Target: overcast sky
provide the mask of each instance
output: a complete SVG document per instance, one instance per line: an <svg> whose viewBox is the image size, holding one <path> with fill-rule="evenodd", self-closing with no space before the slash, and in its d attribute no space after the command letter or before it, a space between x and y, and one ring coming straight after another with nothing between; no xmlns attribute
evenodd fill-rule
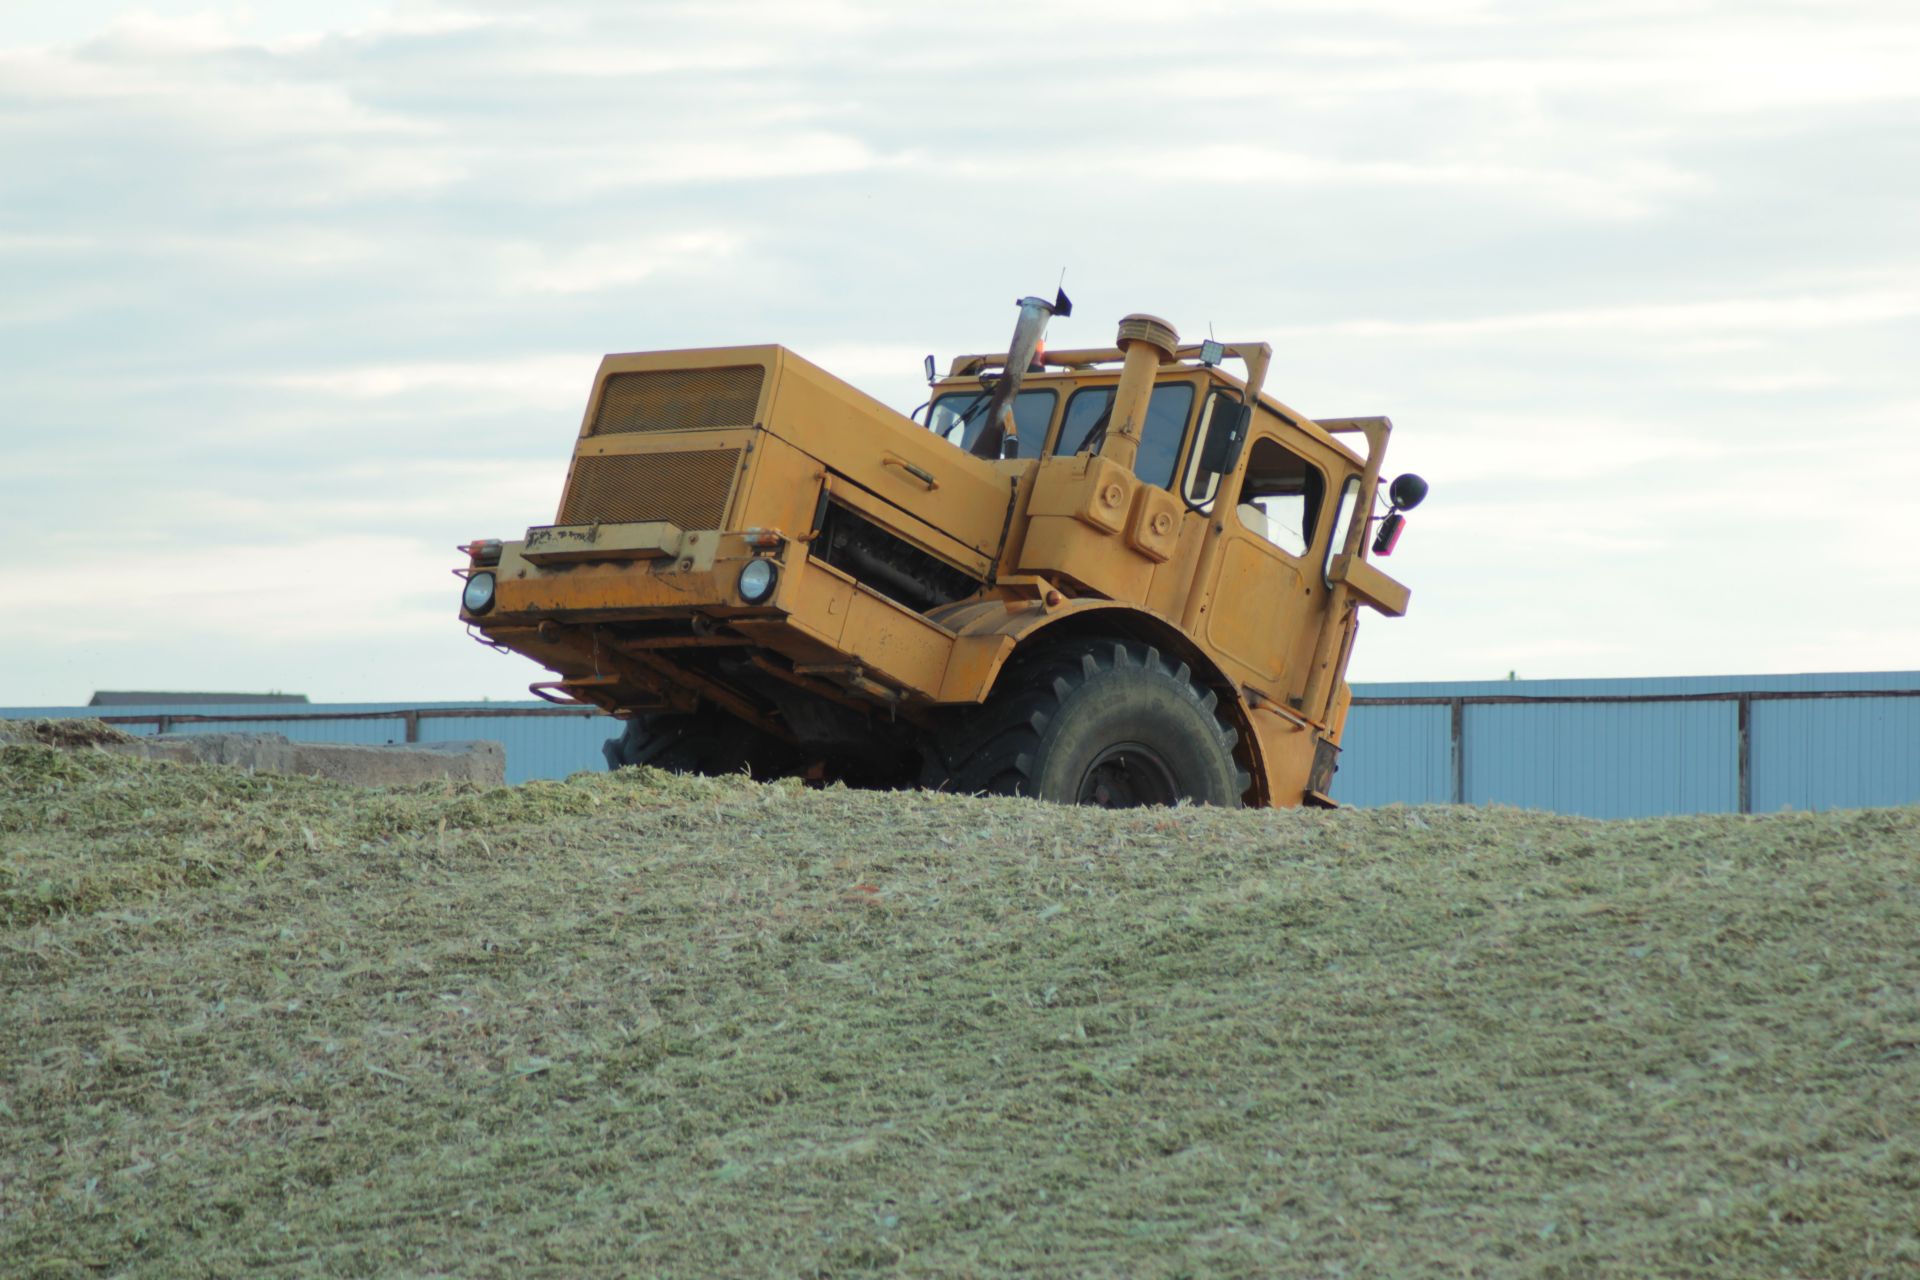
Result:
<svg viewBox="0 0 1920 1280"><path fill-rule="evenodd" d="M1920 666L1920 557L1912 547L1920 448L1920 5L1887 2L1334 0L1280 4L548 3L538 13L492 3L66 4L0 4L0 705L72 704L99 688L297 690L322 700L520 697L540 669L473 644L456 621L455 544L550 522L593 369L604 351L779 341L904 410L917 402L919 356L1004 348L1019 294L1050 291L1063 268L1077 309L1049 335L1055 345L1106 344L1121 313L1152 310L1190 336L1272 341L1271 391L1313 417L1388 413L1397 425L1387 471L1420 470L1434 487L1387 567L1414 590L1406 620L1367 618L1350 675L1366 680L1909 669Z"/></svg>

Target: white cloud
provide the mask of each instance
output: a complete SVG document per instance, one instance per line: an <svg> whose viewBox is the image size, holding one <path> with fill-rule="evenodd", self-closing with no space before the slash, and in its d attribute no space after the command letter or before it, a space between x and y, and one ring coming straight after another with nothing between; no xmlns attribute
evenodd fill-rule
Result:
<svg viewBox="0 0 1920 1280"><path fill-rule="evenodd" d="M628 287L668 270L696 266L711 270L738 250L742 240L736 235L719 231L702 231L636 239L628 242L609 241L559 248L533 244L508 245L499 250L503 286L509 290L564 294L590 293Z"/></svg>
<svg viewBox="0 0 1920 1280"><path fill-rule="evenodd" d="M245 141L276 139L343 139L398 135L419 136L437 132L431 123L358 103L343 86L286 78L261 79L208 67L191 61L175 66L170 60L141 56L101 58L64 50L14 50L0 50L0 79L14 96L37 101L45 109L63 107L99 109L120 118L128 128L150 129L165 122L190 130L199 138Z"/></svg>
<svg viewBox="0 0 1920 1280"><path fill-rule="evenodd" d="M1782 369L1775 371L1758 371L1750 373L1714 376L1701 379L1702 385L1719 390L1745 395L1773 395L1783 392L1825 389L1844 385L1842 379L1836 375L1810 369Z"/></svg>
<svg viewBox="0 0 1920 1280"><path fill-rule="evenodd" d="M428 620L446 609L432 600L433 588L448 575L453 553L412 541L343 533L291 544L217 546L171 552L164 573L156 573L148 559L126 556L124 548L58 564L10 566L0 584L9 597L36 600L36 611L17 620L16 642L60 644L62 635L89 642L109 638L132 645L157 625L184 625L220 639L220 648L292 640L365 638L371 640L427 633Z"/></svg>
<svg viewBox="0 0 1920 1280"><path fill-rule="evenodd" d="M1105 343L1119 313L1143 308L1277 345L1271 389L1295 403L1391 413L1395 459L1436 482L1392 567L1416 592L1407 620L1367 627L1356 671L1378 678L1487 674L1490 633L1537 675L1899 665L1920 645L1920 562L1904 556L1899 478L1920 469L1920 255L1911 238L1920 111L1920 14L1898 2L1755 6L1723 0L1565 0L1521 8L1475 0L1001 4L958 10L876 3L560 3L530 12L495 0L300 0L252 9L197 0L75 1L16 14L0 39L1 517L10 539L0 595L42 606L0 627L11 701L53 700L53 683L214 684L240 669L291 688L241 637L265 634L322 689L415 696L513 695L537 670L468 650L449 609L451 542L546 519L601 352L776 340L902 410L922 399L919 357L1004 344L1016 295L1045 290L1063 265L1080 307L1060 342ZM128 568L128 538L164 549L178 580ZM1861 608L1790 603L1791 581Z"/></svg>
<svg viewBox="0 0 1920 1280"><path fill-rule="evenodd" d="M878 167L886 162L860 139L827 131L805 130L755 138L720 136L703 131L704 136L670 139L635 139L599 148L597 163L576 173L576 182L588 192L606 192L622 188L748 180L756 182L782 178L849 173Z"/></svg>
<svg viewBox="0 0 1920 1280"><path fill-rule="evenodd" d="M747 72L778 65L781 52L774 46L733 39L708 45L638 46L572 43L539 46L501 60L497 65L520 75L619 79L677 73Z"/></svg>
<svg viewBox="0 0 1920 1280"><path fill-rule="evenodd" d="M964 158L924 155L911 162L928 171L950 170L983 179L1084 180L1093 177L1208 187L1255 188L1245 198L1258 200L1305 189L1376 191L1442 191L1476 201L1513 200L1550 207L1583 219L1642 218L1664 199L1701 186L1701 179L1666 165L1633 159L1569 165L1563 157L1478 159L1445 151L1385 159L1368 159L1246 142L1194 141L1171 147L1147 148L1110 143L1057 156L1034 152L1011 162L1006 157Z"/></svg>
<svg viewBox="0 0 1920 1280"><path fill-rule="evenodd" d="M1894 288L1781 297L1752 296L1642 304L1570 308L1439 320L1347 319L1312 325L1296 324L1277 327L1275 333L1322 336L1328 333L1358 337L1412 337L1456 340L1604 331L1632 337L1666 339L1674 335L1705 342L1727 341L1724 335L1779 334L1883 324L1920 317L1920 289Z"/></svg>
<svg viewBox="0 0 1920 1280"><path fill-rule="evenodd" d="M1673 425L1573 411L1556 412L1552 417L1482 410L1465 421L1430 421L1419 424L1424 451L1444 459L1449 477L1457 481L1525 478L1531 485L1572 480L1586 487L1615 482L1621 472L1640 471L1652 466L1697 469L1729 456L1732 445L1676 429Z"/></svg>
<svg viewBox="0 0 1920 1280"><path fill-rule="evenodd" d="M271 375L258 379L259 384L273 389L316 393L353 400L370 400L429 395L437 397L445 410L481 401L491 407L514 405L545 409L583 406L599 358L572 354L521 356L504 360L444 361L370 365Z"/></svg>

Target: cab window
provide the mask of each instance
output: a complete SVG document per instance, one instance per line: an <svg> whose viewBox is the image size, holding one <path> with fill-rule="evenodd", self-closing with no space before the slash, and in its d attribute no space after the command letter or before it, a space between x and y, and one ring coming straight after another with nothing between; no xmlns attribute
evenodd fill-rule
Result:
<svg viewBox="0 0 1920 1280"><path fill-rule="evenodd" d="M1326 492L1326 481L1321 471L1271 437L1255 440L1250 449L1237 509L1241 524L1293 557L1303 557L1311 544Z"/></svg>
<svg viewBox="0 0 1920 1280"><path fill-rule="evenodd" d="M949 392L934 401L929 416L929 430L969 452L985 428L991 390ZM1016 394L1013 407L1015 424L1024 448L1033 448L1047 436L1058 394L1052 389L1028 389Z"/></svg>
<svg viewBox="0 0 1920 1280"><path fill-rule="evenodd" d="M1359 476L1349 476L1344 485L1336 505L1332 535L1328 544L1323 562L1323 580L1329 588L1334 585L1332 575L1334 557L1343 551L1352 523L1359 508L1358 496L1361 483Z"/></svg>
<svg viewBox="0 0 1920 1280"><path fill-rule="evenodd" d="M1204 512L1210 509L1221 479L1220 473L1209 467L1224 465L1233 432L1241 423L1241 401L1239 395L1229 390L1217 389L1208 397L1195 434L1195 445L1190 452L1184 478L1185 498L1193 509ZM1210 460L1207 456L1210 450L1218 456Z"/></svg>
<svg viewBox="0 0 1920 1280"><path fill-rule="evenodd" d="M1170 489L1194 398L1194 386L1186 381L1161 384L1152 392L1134 464L1135 475L1144 482ZM1098 449L1110 424L1111 410L1116 389L1112 387L1081 388L1069 401L1054 454L1066 455Z"/></svg>

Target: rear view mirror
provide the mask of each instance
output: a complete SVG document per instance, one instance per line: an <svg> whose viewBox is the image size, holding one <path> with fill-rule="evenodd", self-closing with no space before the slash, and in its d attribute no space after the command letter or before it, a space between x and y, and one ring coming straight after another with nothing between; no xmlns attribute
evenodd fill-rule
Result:
<svg viewBox="0 0 1920 1280"><path fill-rule="evenodd" d="M1397 511L1392 511L1380 523L1372 548L1373 554L1380 556L1390 555L1396 545L1405 524L1404 516Z"/></svg>
<svg viewBox="0 0 1920 1280"><path fill-rule="evenodd" d="M935 357L930 353L924 357L923 367L926 381L931 384L935 381L936 373Z"/></svg>
<svg viewBox="0 0 1920 1280"><path fill-rule="evenodd" d="M1381 520L1371 549L1375 555L1386 556L1392 553L1406 524L1403 512L1418 506L1428 494L1429 488L1423 478L1413 473L1403 473L1392 482L1389 489L1390 510Z"/></svg>
<svg viewBox="0 0 1920 1280"><path fill-rule="evenodd" d="M1209 431L1203 445L1200 461L1201 470L1217 475L1224 475L1232 471L1237 462L1246 437L1251 415L1247 406L1240 404L1226 422Z"/></svg>

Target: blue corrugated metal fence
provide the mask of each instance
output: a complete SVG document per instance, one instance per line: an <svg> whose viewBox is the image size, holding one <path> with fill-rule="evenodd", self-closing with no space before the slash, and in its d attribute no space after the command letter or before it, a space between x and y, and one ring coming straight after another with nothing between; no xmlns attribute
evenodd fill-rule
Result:
<svg viewBox="0 0 1920 1280"><path fill-rule="evenodd" d="M1920 804L1920 672L1358 685L1333 795L1343 803L1365 806L1399 802L1499 803L1603 818Z"/></svg>
<svg viewBox="0 0 1920 1280"><path fill-rule="evenodd" d="M1377 684L1356 685L1333 796L1343 804L1495 803L1601 817L1920 804L1920 671L1781 676ZM509 783L603 768L600 746L620 725L598 712L533 702L204 706L0 708L0 717L103 718L133 733L237 731L276 732L297 740L372 743L493 739L505 746Z"/></svg>

